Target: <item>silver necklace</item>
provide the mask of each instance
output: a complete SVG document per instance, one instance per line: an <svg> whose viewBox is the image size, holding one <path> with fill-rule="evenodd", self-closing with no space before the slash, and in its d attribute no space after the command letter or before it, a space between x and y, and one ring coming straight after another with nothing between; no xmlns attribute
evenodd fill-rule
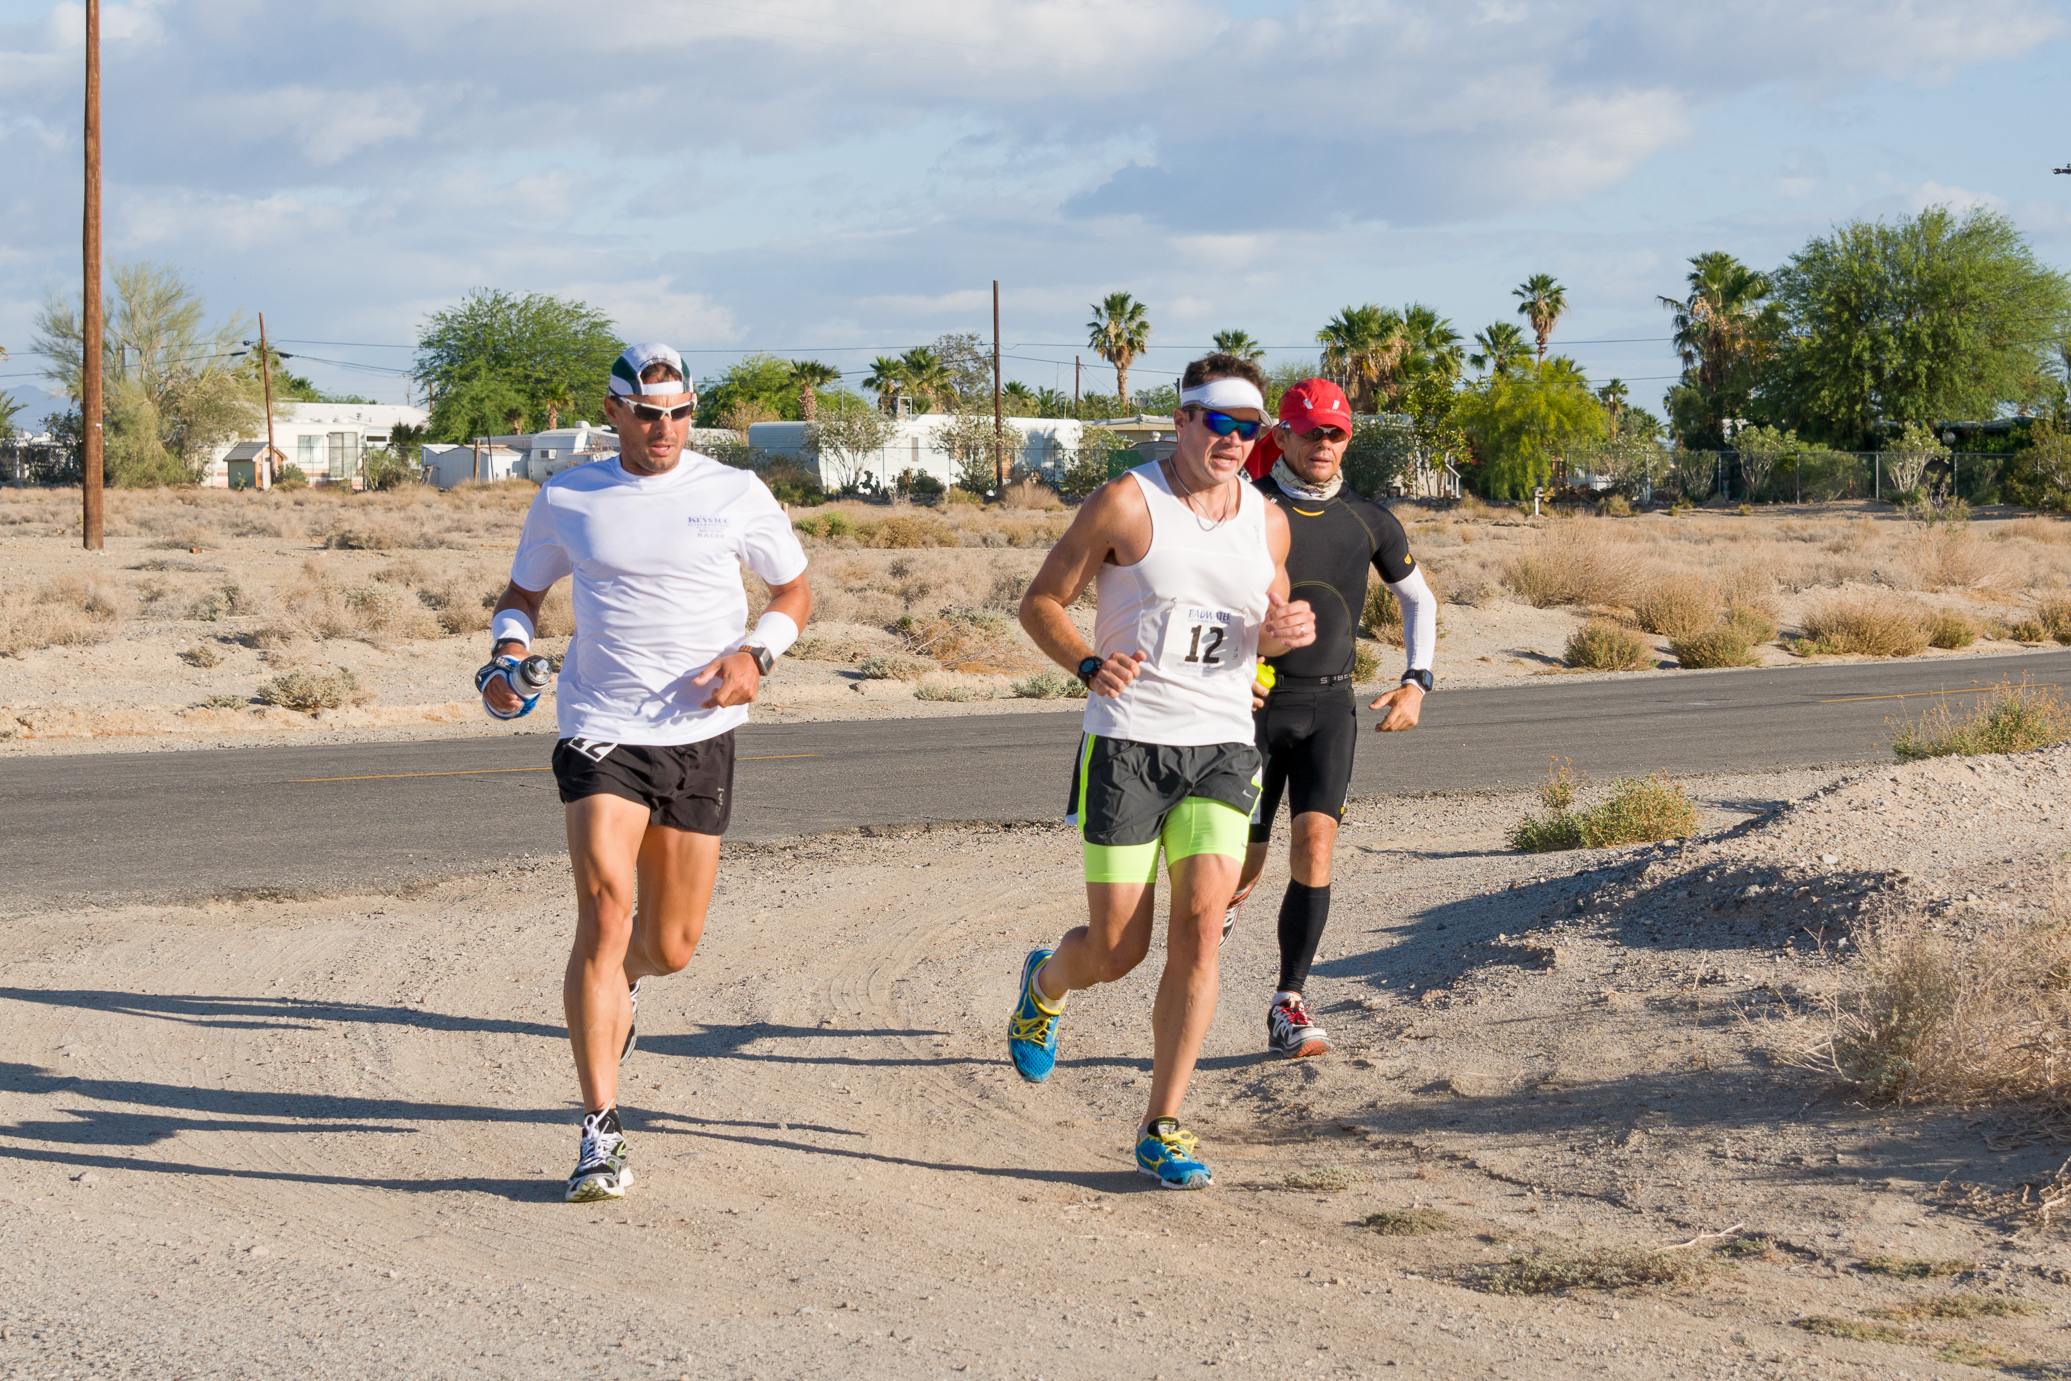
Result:
<svg viewBox="0 0 2071 1381"><path fill-rule="evenodd" d="M1187 488L1180 476L1177 460L1175 456L1166 462L1169 467L1172 483L1180 492L1184 504L1195 517L1200 529L1205 532L1214 532L1236 515L1230 503L1226 500L1224 515L1218 519L1208 520L1205 515L1192 508L1190 501L1196 493ZM1241 490L1236 497L1235 510L1241 512ZM1236 484L1237 480L1234 474L1227 483Z"/></svg>

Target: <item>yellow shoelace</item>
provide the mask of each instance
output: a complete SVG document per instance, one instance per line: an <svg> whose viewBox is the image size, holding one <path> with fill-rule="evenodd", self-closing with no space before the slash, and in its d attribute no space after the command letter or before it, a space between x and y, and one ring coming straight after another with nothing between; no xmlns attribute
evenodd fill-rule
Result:
<svg viewBox="0 0 2071 1381"><path fill-rule="evenodd" d="M1179 1129L1170 1134L1150 1133L1157 1139L1171 1152L1176 1152L1178 1158L1198 1160L1195 1151L1197 1139L1194 1133L1184 1129Z"/></svg>
<svg viewBox="0 0 2071 1381"><path fill-rule="evenodd" d="M1015 1016L1010 1022L1010 1034L1014 1039L1025 1040L1040 1044L1047 1045L1051 1028L1059 1013L1032 1017Z"/></svg>

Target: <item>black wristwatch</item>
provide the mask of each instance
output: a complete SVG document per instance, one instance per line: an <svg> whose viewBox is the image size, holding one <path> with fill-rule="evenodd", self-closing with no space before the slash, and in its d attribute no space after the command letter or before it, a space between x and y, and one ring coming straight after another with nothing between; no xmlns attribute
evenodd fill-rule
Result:
<svg viewBox="0 0 2071 1381"><path fill-rule="evenodd" d="M1412 669L1406 671L1401 678L1400 684L1405 685L1415 683L1427 694L1433 690L1434 684L1434 675L1429 669Z"/></svg>
<svg viewBox="0 0 2071 1381"><path fill-rule="evenodd" d="M1104 665L1104 659L1098 656L1090 656L1080 661L1076 672L1078 679L1090 689L1091 682L1094 677Z"/></svg>
<svg viewBox="0 0 2071 1381"><path fill-rule="evenodd" d="M760 674L765 676L770 673L774 660L767 648L759 645L747 644L736 650L749 654L754 659Z"/></svg>

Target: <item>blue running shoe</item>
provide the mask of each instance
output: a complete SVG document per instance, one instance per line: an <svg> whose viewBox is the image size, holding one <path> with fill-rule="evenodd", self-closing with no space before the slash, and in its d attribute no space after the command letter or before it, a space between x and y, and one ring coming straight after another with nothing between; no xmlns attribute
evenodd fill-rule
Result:
<svg viewBox="0 0 2071 1381"><path fill-rule="evenodd" d="M1009 1054L1016 1071L1027 1081L1038 1083L1046 1081L1055 1065L1063 1004L1049 1005L1038 994L1034 979L1035 972L1053 953L1052 949L1038 948L1030 953L1024 963L1017 1005L1010 1017Z"/></svg>
<svg viewBox="0 0 2071 1381"><path fill-rule="evenodd" d="M1135 1152L1140 1172L1157 1180L1166 1189L1191 1190L1212 1187L1212 1172L1195 1154L1196 1138L1191 1132L1180 1129L1175 1117L1159 1117L1142 1131Z"/></svg>

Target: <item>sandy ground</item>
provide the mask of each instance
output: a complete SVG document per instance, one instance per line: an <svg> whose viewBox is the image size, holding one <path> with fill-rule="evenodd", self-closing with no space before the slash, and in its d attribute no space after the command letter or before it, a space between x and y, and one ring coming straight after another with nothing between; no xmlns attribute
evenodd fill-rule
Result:
<svg viewBox="0 0 2071 1381"><path fill-rule="evenodd" d="M1841 979L1848 924L1885 906L1992 915L2034 906L2071 804L2071 749L2013 759L1693 780L1705 833L1685 844L1525 857L1501 843L1529 800L1512 793L1360 801L1339 851L1335 916L1310 994L1339 1051L1293 1065L1262 1053L1274 951L1271 903L1254 902L1225 950L1224 994L1189 1107L1217 1188L1165 1194L1134 1173L1126 1147L1146 1089L1155 966L1072 1001L1054 1080L1025 1086L1003 1062L1003 1027L1020 955L1070 926L1082 906L1073 838L1048 824L730 848L704 947L683 975L650 985L624 1095L638 1184L618 1205L561 1205L576 1112L557 996L571 909L566 861L543 858L405 896L12 915L0 933L0 1376L1179 1377L1232 1366L1256 1375L1492 1377L1965 1377L1964 1357L2042 1377L2071 1364L2071 1252L2016 1201L2064 1160L2015 1114L1865 1108L1815 1066L1818 998ZM1681 1287L1503 1295L1477 1271L1593 1247L1663 1249L1709 1266ZM1956 1293L2025 1300L2040 1312L1919 1325L1917 1345L1817 1336L1792 1324ZM1367 1216L1419 1208L1443 1214L1427 1236L1379 1236ZM1938 1278L1897 1279L1863 1269L1877 1256L1955 1263Z"/></svg>
<svg viewBox="0 0 2071 1381"><path fill-rule="evenodd" d="M24 521L59 501L0 490L0 556L24 593L84 581L110 585L124 610L97 644L30 648L8 662L0 694L0 754L154 749L512 733L482 714L471 690L487 633L444 634L422 598L471 609L500 590L525 495L517 492L360 510L333 496L311 496L300 510L260 498L126 495L102 555L81 552L71 531ZM1920 608L1962 609L1988 632L1967 650L1925 652L1924 659L1961 660L2047 646L2011 640L2005 626L2071 585L2071 522L1991 510L1952 548L1936 545L1888 507L1856 502L1737 514L1534 520L1513 510L1401 508L1415 549L1443 594L1437 669L1447 688L1533 683L1560 670L1566 638L1590 616L1628 617L1616 605L1536 608L1503 587L1505 566L1558 523L1591 522L1614 534L1642 577L1683 570L1760 584L1785 634L1815 601L1843 591L1899 592ZM1029 524L1061 522L1056 515L958 513L964 524L991 523L1029 544L896 549L859 548L853 539L807 539L818 605L807 639L771 680L757 717L769 722L1076 710L1065 702L1019 698L1013 685L1047 664L1011 621L1015 600L1044 555ZM974 608L1001 626L916 682L866 678L860 665L870 654L899 653L920 637L898 624ZM287 670L327 673L341 666L356 676L360 702L310 714L256 702L260 686ZM376 550L327 548L341 529L444 545ZM358 627L341 608L371 590L400 606L375 626ZM1625 675L1676 676L1666 639L1647 635L1656 668ZM1762 665L1807 665L1774 641L1756 651ZM1380 675L1393 679L1400 650L1374 643ZM516 727L551 734L550 712ZM242 593L224 609L210 608L227 586ZM567 638L542 637L540 650L558 654ZM967 699L916 699L919 690ZM329 608L329 632L310 604Z"/></svg>

